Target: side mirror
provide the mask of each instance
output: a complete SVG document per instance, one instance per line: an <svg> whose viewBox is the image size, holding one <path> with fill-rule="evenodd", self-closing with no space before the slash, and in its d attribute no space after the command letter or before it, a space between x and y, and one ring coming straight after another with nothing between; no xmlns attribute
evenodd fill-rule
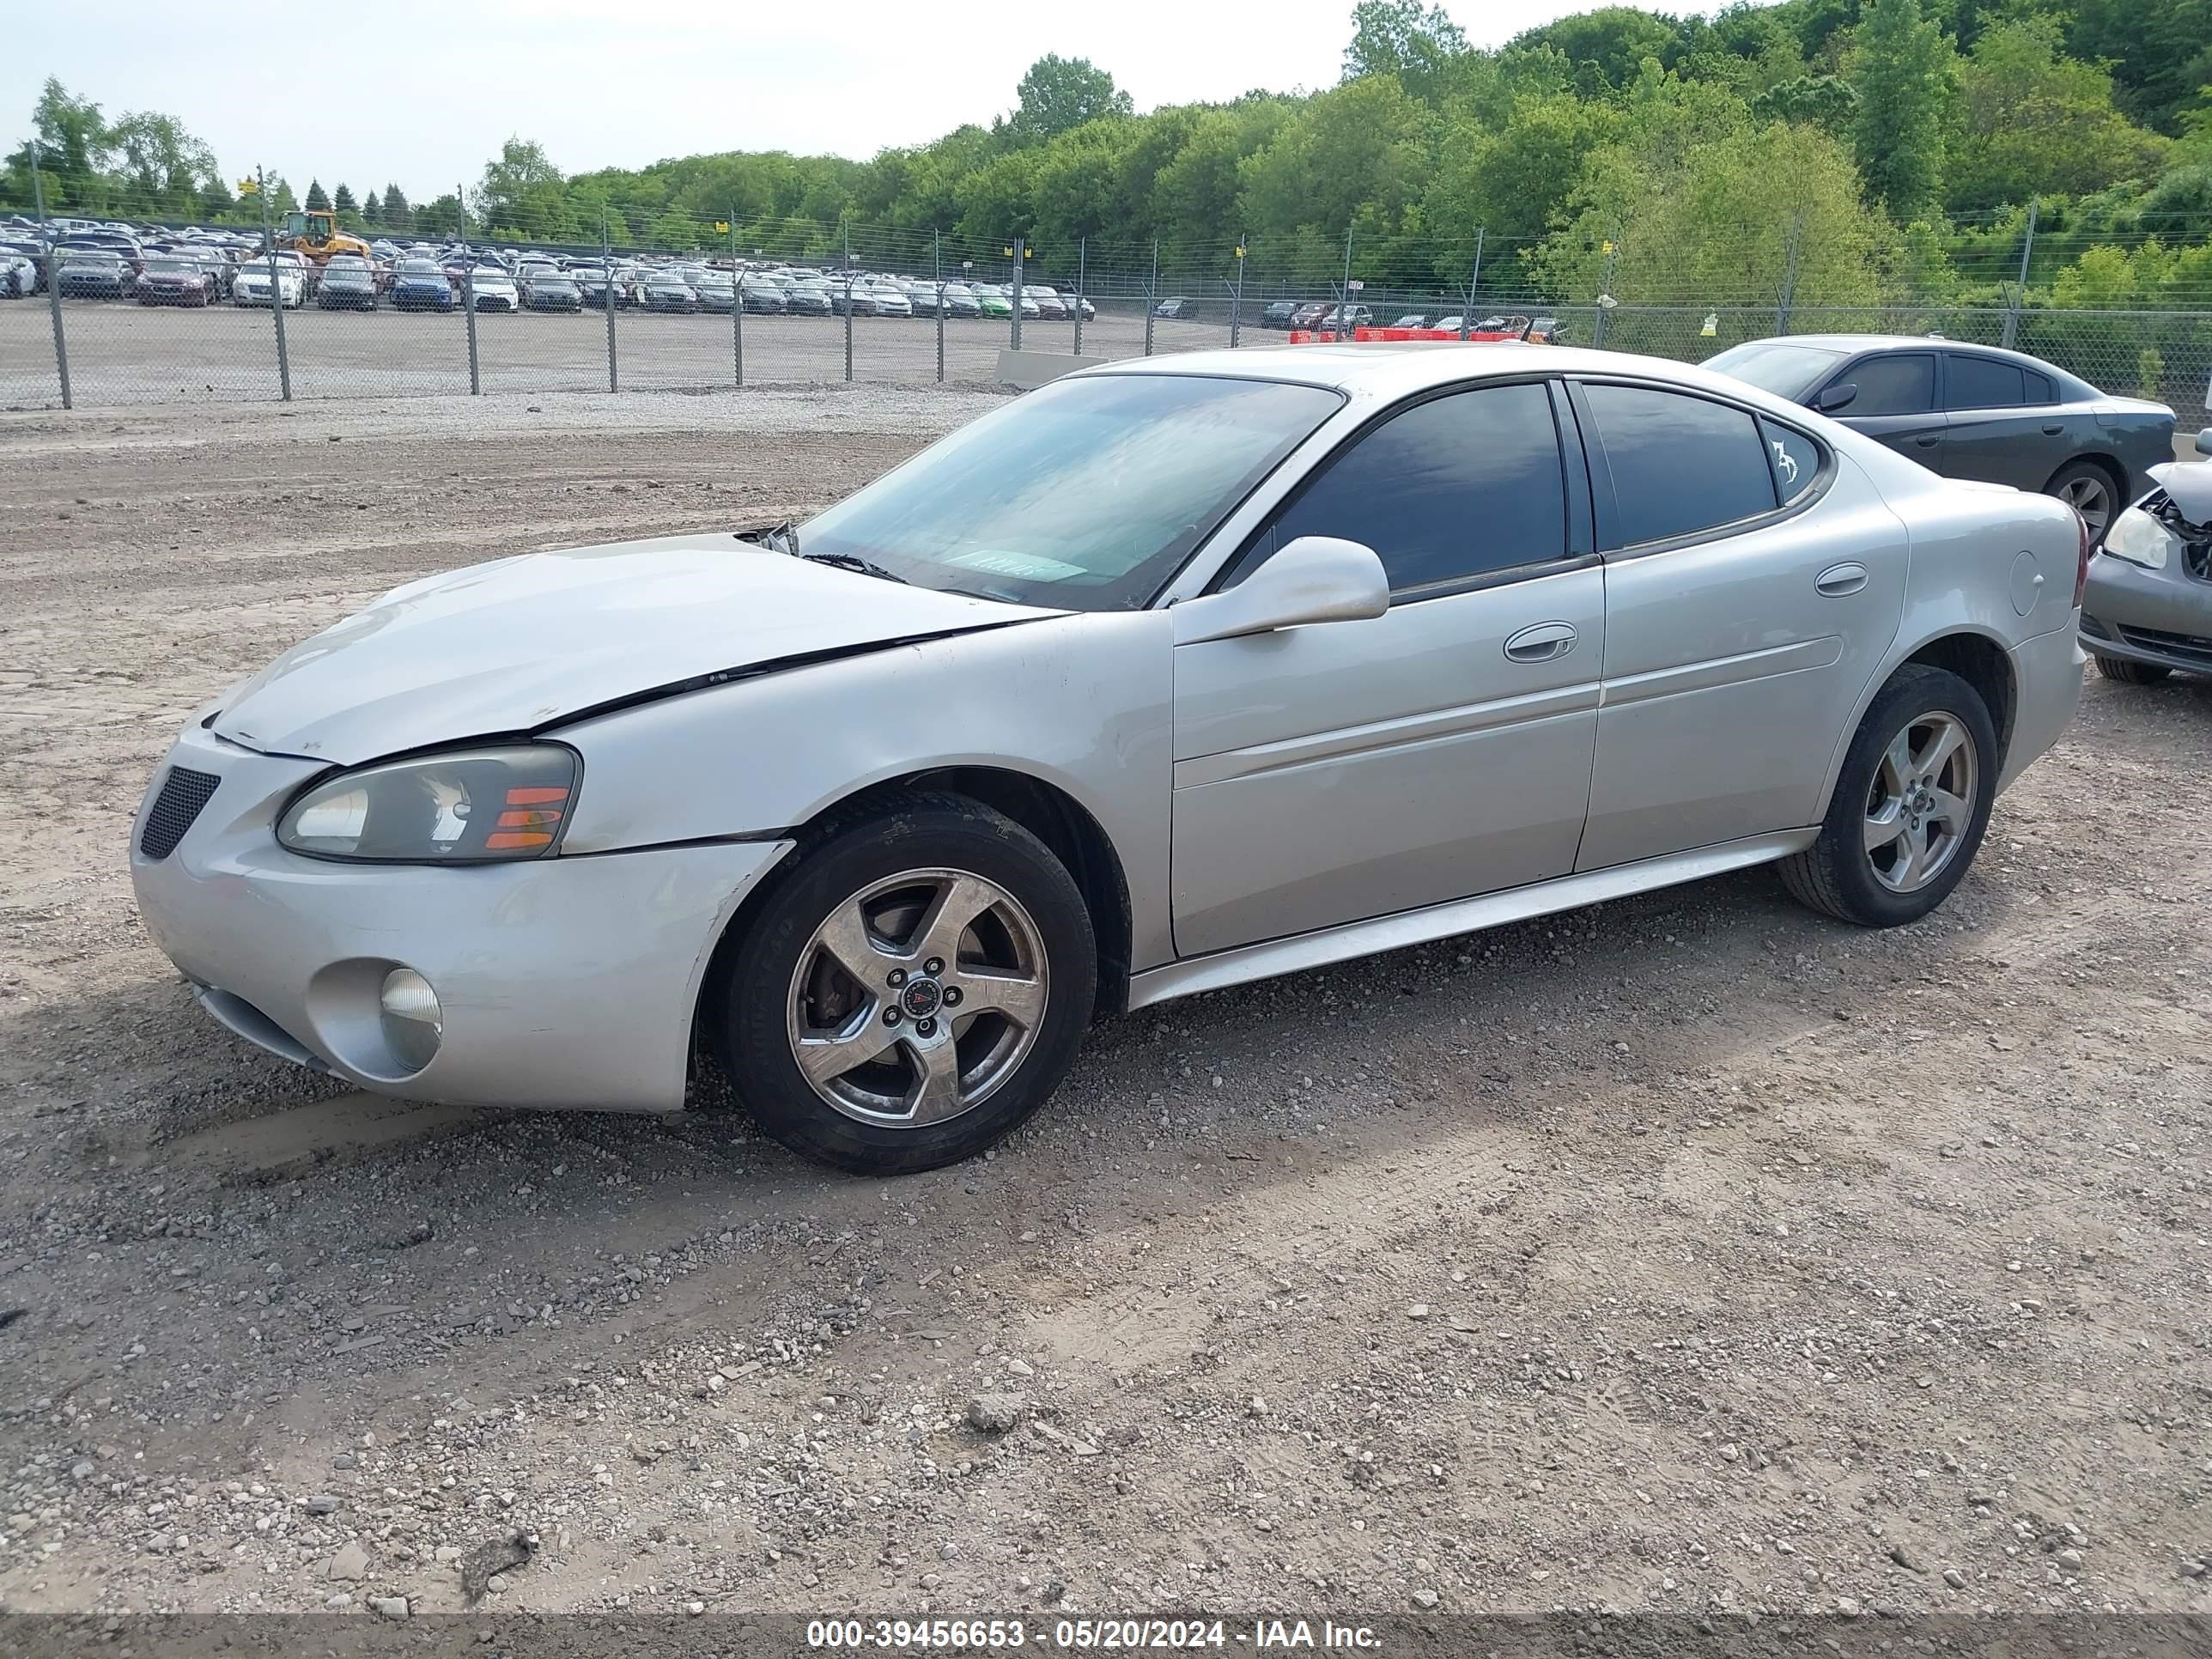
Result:
<svg viewBox="0 0 2212 1659"><path fill-rule="evenodd" d="M2199 431L2195 440L2194 447L2197 453L2212 457L2212 427Z"/></svg>
<svg viewBox="0 0 2212 1659"><path fill-rule="evenodd" d="M1818 412L1832 414L1846 407L1856 398L1858 389L1855 383L1844 383L1826 387L1814 397L1814 406Z"/></svg>
<svg viewBox="0 0 2212 1659"><path fill-rule="evenodd" d="M1369 547L1341 538L1307 536L1285 544L1237 586L1176 605L1170 610L1175 645L1182 645L1245 636L1295 626L1379 617L1390 608L1389 581L1378 556Z"/></svg>

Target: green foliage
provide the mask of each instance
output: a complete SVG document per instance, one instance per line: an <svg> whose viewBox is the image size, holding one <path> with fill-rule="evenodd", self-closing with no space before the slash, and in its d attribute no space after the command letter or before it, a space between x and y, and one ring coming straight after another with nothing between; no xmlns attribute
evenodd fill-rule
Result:
<svg viewBox="0 0 2212 1659"><path fill-rule="evenodd" d="M1860 96L1850 84L1833 74L1802 76L1771 86L1754 96L1751 107L1753 118L1819 127L1834 137L1849 138L1857 122Z"/></svg>
<svg viewBox="0 0 2212 1659"><path fill-rule="evenodd" d="M1684 45L1680 28L1672 18L1624 6L1612 6L1565 18L1522 33L1512 44L1522 48L1547 47L1560 53L1571 66L1577 89L1584 96L1597 96L1627 87L1638 75L1646 58L1658 61L1662 68L1671 67Z"/></svg>
<svg viewBox="0 0 2212 1659"><path fill-rule="evenodd" d="M306 208L310 210L326 211L332 206L319 179L311 179L305 204Z"/></svg>
<svg viewBox="0 0 2212 1659"><path fill-rule="evenodd" d="M457 193L447 192L412 213L412 234L428 240L461 236L469 230L469 221L461 200ZM387 216L391 210L389 205L392 191L387 191Z"/></svg>
<svg viewBox="0 0 2212 1659"><path fill-rule="evenodd" d="M1005 137L1017 144L1039 143L1096 119L1133 111L1130 95L1116 88L1111 75L1083 58L1066 58L1048 53L1034 63L1018 85L1018 108L1002 125Z"/></svg>
<svg viewBox="0 0 2212 1659"><path fill-rule="evenodd" d="M2114 107L2112 78L2105 68L2063 58L2059 25L2051 18L2032 18L1987 26L1961 67L1959 125L1947 151L1944 194L1953 210L1970 210L2026 201L2035 195L2081 195L2155 173L2170 142L2131 123Z"/></svg>
<svg viewBox="0 0 2212 1659"><path fill-rule="evenodd" d="M1901 219L1915 216L1936 205L1942 176L1943 131L1953 87L1955 54L1937 23L1923 17L1920 0L1869 0L1845 67L1858 104L1851 135L1869 193Z"/></svg>
<svg viewBox="0 0 2212 1659"><path fill-rule="evenodd" d="M2125 109L2156 130L2171 134L2182 131L2184 113L2197 106L2201 90L2212 82L2212 0L2078 0L2065 33L2067 50L2077 60L2111 62Z"/></svg>
<svg viewBox="0 0 2212 1659"><path fill-rule="evenodd" d="M1454 64L1468 51L1465 36L1440 5L1424 6L1419 0L1362 0L1352 11L1353 35L1344 53L1342 78L1348 82L1370 75L1392 75L1412 94L1426 101L1437 101L1443 94Z"/></svg>
<svg viewBox="0 0 2212 1659"><path fill-rule="evenodd" d="M354 227L361 222L360 209L349 187L342 181L337 187L331 198L332 208L343 224Z"/></svg>

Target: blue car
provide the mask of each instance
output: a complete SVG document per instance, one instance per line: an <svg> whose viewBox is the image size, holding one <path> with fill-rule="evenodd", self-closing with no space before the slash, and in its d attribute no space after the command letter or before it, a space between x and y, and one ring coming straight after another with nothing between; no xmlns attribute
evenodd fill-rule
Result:
<svg viewBox="0 0 2212 1659"><path fill-rule="evenodd" d="M423 258L402 261L394 271L388 296L395 310L453 310L457 302L451 283L438 263Z"/></svg>

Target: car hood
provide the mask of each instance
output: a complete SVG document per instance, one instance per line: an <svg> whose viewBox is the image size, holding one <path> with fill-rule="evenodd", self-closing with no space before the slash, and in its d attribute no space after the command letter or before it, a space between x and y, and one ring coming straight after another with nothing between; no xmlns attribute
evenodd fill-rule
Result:
<svg viewBox="0 0 2212 1659"><path fill-rule="evenodd" d="M234 690L210 723L218 735L256 750L352 763L441 743L538 730L586 712L749 675L932 637L1034 620L1060 613L901 584L790 557L727 536L698 535L514 556L434 576L398 588L288 652Z"/></svg>
<svg viewBox="0 0 2212 1659"><path fill-rule="evenodd" d="M2185 520L2193 525L2212 524L2212 463L2176 461L2155 465L2148 470L2150 480L2166 493Z"/></svg>

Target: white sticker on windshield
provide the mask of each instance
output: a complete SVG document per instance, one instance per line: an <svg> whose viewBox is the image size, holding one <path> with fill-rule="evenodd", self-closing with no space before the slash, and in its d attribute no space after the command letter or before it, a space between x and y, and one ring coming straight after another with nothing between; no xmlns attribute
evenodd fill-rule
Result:
<svg viewBox="0 0 2212 1659"><path fill-rule="evenodd" d="M1018 580L1036 581L1054 581L1082 577L1087 574L1082 567L1035 555L1012 551L985 550L951 556L945 562L952 565Z"/></svg>

